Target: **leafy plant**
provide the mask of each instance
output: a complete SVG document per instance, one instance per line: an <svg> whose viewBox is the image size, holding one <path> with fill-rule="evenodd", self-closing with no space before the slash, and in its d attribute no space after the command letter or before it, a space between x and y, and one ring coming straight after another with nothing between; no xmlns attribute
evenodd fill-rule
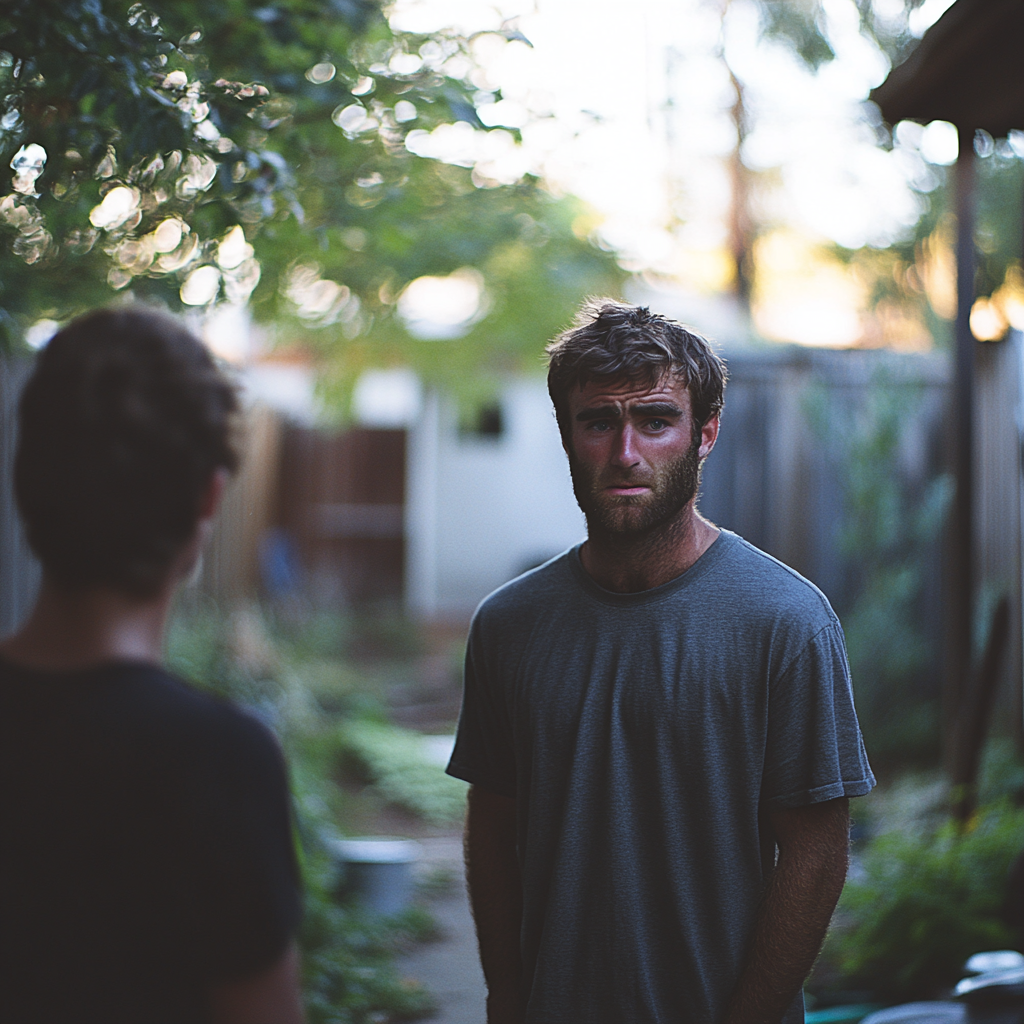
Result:
<svg viewBox="0 0 1024 1024"><path fill-rule="evenodd" d="M322 123L337 141L350 176L365 157L370 122L391 132L378 146L400 145L408 128L394 120L393 107L400 97L417 100L419 127L466 116L478 123L464 84L438 68L463 47L456 37L434 40L437 61L414 55L426 37L396 37L373 0L313 4L287 0L256 10L240 0L195 0L128 5L110 0L12 0L0 9L0 159L14 168L13 191L0 202L5 290L0 305L9 313L39 314L40 286L61 279L69 286L44 303L59 313L69 305L136 284L136 291L174 300L184 277L203 265L231 299L245 298L261 276L242 243L238 260L218 258L218 242L233 225L245 225L251 236L274 217L302 217L303 125ZM347 105L365 113L366 130L346 131L331 121ZM388 64L397 53L400 72Z"/></svg>
<svg viewBox="0 0 1024 1024"><path fill-rule="evenodd" d="M845 414L818 394L809 406L809 415L844 470L844 513L837 540L851 567L855 584L853 601L840 610L846 637L858 709L870 756L880 762L933 761L939 747L937 686L929 685L927 674L932 666L921 606L929 548L937 537L952 495L952 481L943 474L916 484L900 466L900 449L909 409L920 399L907 388L876 381L863 408Z"/></svg>
<svg viewBox="0 0 1024 1024"><path fill-rule="evenodd" d="M993 736L988 740L982 753L978 782L979 798L982 803L989 803L1005 799L1009 799L1020 805L1024 796L1024 763L1015 747L1014 740L1007 736Z"/></svg>
<svg viewBox="0 0 1024 1024"><path fill-rule="evenodd" d="M382 712L372 695L359 696L351 669L336 659L350 638L346 629L322 616L290 630L286 643L273 636L256 609L240 609L227 616L212 602L192 594L182 604L168 634L169 667L205 691L240 702L273 723L287 752L299 837L298 847L304 883L304 918L300 936L305 1007L310 1024L394 1024L423 1017L434 1006L431 996L419 983L402 979L395 968L396 950L429 936L434 926L426 910L418 906L395 918L381 920L337 899L337 868L322 838L336 834L344 824L343 795L333 780L351 738L376 775L388 780L385 796L439 821L447 811L445 790L462 786L424 758L420 736L373 721ZM319 676L340 676L344 699L338 704L338 689ZM418 773L428 778L439 776L444 782L422 785L410 777ZM352 723L347 719L351 714L363 716ZM371 749L379 738L381 751Z"/></svg>
<svg viewBox="0 0 1024 1024"><path fill-rule="evenodd" d="M419 983L401 978L394 967L395 947L423 936L424 924L415 910L397 918L385 919L364 914L358 907L339 904L334 895L334 867L320 851L307 859L305 912L301 935L305 1007L310 1024L388 1024L418 1019L433 1009L433 999Z"/></svg>
<svg viewBox="0 0 1024 1024"><path fill-rule="evenodd" d="M918 833L891 831L869 841L841 897L836 925L827 940L822 960L841 975L845 986L868 989L876 998L896 1002L932 997L960 979L965 960L976 951L1013 947L1017 938L1000 917L1009 867L1024 845L1024 810L1004 801L982 807L964 833L952 823Z"/></svg>
<svg viewBox="0 0 1024 1024"><path fill-rule="evenodd" d="M343 730L345 747L364 764L379 790L388 800L416 813L434 824L442 825L460 821L465 811L466 784L445 774L441 765L432 761L427 754L423 736L412 731L373 721L363 720L349 723Z"/></svg>

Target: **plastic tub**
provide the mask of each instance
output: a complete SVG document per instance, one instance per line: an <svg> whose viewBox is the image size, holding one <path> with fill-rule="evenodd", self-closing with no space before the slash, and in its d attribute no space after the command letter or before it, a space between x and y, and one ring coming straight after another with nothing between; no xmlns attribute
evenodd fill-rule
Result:
<svg viewBox="0 0 1024 1024"><path fill-rule="evenodd" d="M421 845L412 840L387 837L363 837L347 839L332 840L329 844L337 859L342 870L341 888L343 893L351 896L375 913L388 916L400 913L409 906L414 890L412 867L421 855Z"/></svg>

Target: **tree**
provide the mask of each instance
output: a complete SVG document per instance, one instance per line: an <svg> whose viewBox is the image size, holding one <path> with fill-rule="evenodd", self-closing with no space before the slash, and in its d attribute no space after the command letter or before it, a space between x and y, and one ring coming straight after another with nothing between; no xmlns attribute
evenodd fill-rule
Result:
<svg viewBox="0 0 1024 1024"><path fill-rule="evenodd" d="M421 36L392 33L375 0L283 0L257 8L238 0L197 0L126 7L111 0L13 0L0 8L0 158L14 169L11 193L0 199L0 319L9 342L40 316L60 320L121 290L171 304L253 298L253 308L263 319L311 324L325 351L360 353L353 364L394 360L415 344L393 313L395 298L409 281L424 274L445 275L466 266L489 267L494 314L505 308L503 279L540 291L563 288L562 298L533 297L558 318L544 318L544 330L565 320L565 309L588 291L617 289L621 276L612 259L572 233L572 213L529 178L510 189L472 178L469 171L415 156L404 146L408 135L458 121L482 130L473 105L466 41L449 33ZM500 272L519 243L559 254L510 276ZM466 367L507 344L500 328L466 351ZM383 341L378 352L351 342L368 332Z"/></svg>
<svg viewBox="0 0 1024 1024"><path fill-rule="evenodd" d="M543 344L568 323L579 302L589 294L619 294L624 276L610 253L599 250L586 237L592 218L578 201L555 198L529 177L510 187L475 188L471 169L406 155L364 165L360 201L375 205L351 209L352 219L342 228L327 213L344 200L334 192L352 190L351 183L325 181L316 207L311 202L305 228L291 220L267 227L263 251L266 263L279 267L285 288L260 290L253 297L254 314L271 323L297 316L304 323L303 340L320 351L326 387L342 399L361 370L372 366L409 365L423 377L469 399L492 390L499 377L513 371L541 371ZM415 337L398 310L403 286L420 276L444 277L453 273L466 277L480 292L480 307L465 326L441 337ZM311 225L319 242L295 262L294 254Z"/></svg>
<svg viewBox="0 0 1024 1024"><path fill-rule="evenodd" d="M758 0L762 21L762 31L765 36L784 42L810 67L816 69L836 57L828 30L825 0ZM907 57L918 39L912 30L912 14L925 0L901 0L897 3L879 3L875 0L854 0L860 19L861 31L875 42L894 65Z"/></svg>
<svg viewBox="0 0 1024 1024"><path fill-rule="evenodd" d="M859 278L870 283L872 307L899 324L919 320L935 340L944 344L949 338L953 296L942 302L955 283L936 280L952 274L952 255L950 251L952 206L947 169L924 161L914 140L921 132L907 125L898 134L906 166L918 166L908 182L919 195L921 215L907 236L883 250L866 248L854 251L835 246L834 256L855 266ZM1019 264L1021 184L1024 169L1019 142L995 141L982 131L974 144L978 155L978 204L976 234L979 267L977 289L988 314L991 330L1007 329L1007 304L1020 302L1024 286ZM761 36L786 45L809 69L816 70L835 58L825 0L756 0L761 20ZM924 0L855 0L862 34L874 42L893 66L904 62L917 44L924 25L918 18ZM733 229L738 261L754 241L753 218L745 209L749 173L737 159L736 220L747 227L747 233ZM883 124L875 124L879 144L889 149L898 143ZM738 137L743 140L743 108L741 91L737 119ZM948 251L950 273L945 276L938 264L945 263ZM897 314L900 309L912 313L909 321Z"/></svg>

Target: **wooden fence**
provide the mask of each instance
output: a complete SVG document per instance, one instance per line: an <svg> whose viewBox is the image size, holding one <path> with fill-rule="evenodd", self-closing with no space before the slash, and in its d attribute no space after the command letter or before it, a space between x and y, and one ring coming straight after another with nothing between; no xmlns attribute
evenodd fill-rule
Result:
<svg viewBox="0 0 1024 1024"><path fill-rule="evenodd" d="M838 607L849 603L857 574L839 550L839 532L843 523L849 432L863 427L873 397L884 391L905 409L895 468L911 495L920 490L924 481L942 470L944 463L943 423L948 383L948 362L940 356L900 356L885 352L836 351L792 348L735 352L728 357L730 375L719 441L705 465L700 508L711 520L736 532L801 572L819 586Z"/></svg>
<svg viewBox="0 0 1024 1024"><path fill-rule="evenodd" d="M948 463L949 361L940 355L900 356L883 352L844 352L791 348L770 348L731 353L726 409L719 444L705 468L701 506L705 514L795 567L820 586L840 610L849 607L860 582L856 566L836 548L844 501L843 424L856 423L873 391L883 387L900 396L905 412L897 469L912 494ZM400 597L404 551L402 521L405 437L397 431L354 431L341 435L283 427L270 411L253 408L248 415L246 453L241 472L231 486L203 569L202 588L228 604L258 595L261 579L261 544L270 526L287 527L306 571L306 585L324 591L318 597L357 601ZM1021 674L1021 452L1022 336L1018 333L1004 343L979 346L977 365L976 481L977 587L982 596L1008 590L1013 601L1010 656L1004 667L1004 692L1019 701ZM11 488L16 397L27 373L26 362L0 360L0 634L10 631L25 614L38 581L38 570L18 525ZM942 544L936 541L926 558L925 619L932 624L929 647L942 659Z"/></svg>
<svg viewBox="0 0 1024 1024"><path fill-rule="evenodd" d="M314 605L361 604L384 601L398 604L402 601L405 557L404 524L406 438L404 430L358 429L332 432L290 427L284 434L278 524L295 543L295 554L303 572L308 597Z"/></svg>
<svg viewBox="0 0 1024 1024"><path fill-rule="evenodd" d="M705 469L701 508L710 519L737 532L798 570L820 586L840 613L848 612L863 582L856 559L842 554L839 543L849 467L845 463L843 430L862 424L874 396L885 390L903 409L895 472L912 503L930 479L951 468L950 361L939 354L903 356L885 352L835 352L823 350L780 349L733 354L729 360L731 376L719 442ZM1006 341L976 347L974 458L974 591L977 599L976 646L981 645L996 598L1006 593L1011 605L1008 654L1002 665L997 714L1012 718L1014 730L1020 732L1022 685L1022 433L1024 414L1024 335L1014 331ZM924 587L920 609L932 662L926 672L937 689L941 680L949 602L943 591L943 567L950 544L959 542L947 532L930 543L924 557Z"/></svg>
<svg viewBox="0 0 1024 1024"><path fill-rule="evenodd" d="M278 416L265 406L257 405L246 410L241 427L242 460L239 470L228 486L212 538L205 551L199 584L199 588L226 606L250 600L260 592L260 544L267 531L274 523L277 513L281 458L282 425Z"/></svg>
<svg viewBox="0 0 1024 1024"><path fill-rule="evenodd" d="M975 365L974 484L975 557L974 562L975 589L978 594L981 614L977 616L976 633L984 635L996 598L1005 593L1010 599L1010 627L1007 652L1002 668L997 713L1012 715L1015 729L1021 729L1024 665L1022 661L1022 532L1024 525L1022 511L1024 416L1024 333L1015 330L1006 341L978 346Z"/></svg>

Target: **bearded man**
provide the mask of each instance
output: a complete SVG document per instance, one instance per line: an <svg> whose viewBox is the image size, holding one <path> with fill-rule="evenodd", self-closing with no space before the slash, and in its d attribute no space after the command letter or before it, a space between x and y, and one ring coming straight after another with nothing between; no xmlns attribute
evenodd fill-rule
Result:
<svg viewBox="0 0 1024 1024"><path fill-rule="evenodd" d="M603 300L585 305L573 327L550 344L549 389L588 534L585 542L498 590L483 602L473 620L467 649L464 702L450 773L471 783L466 832L467 875L488 992L488 1024L792 1024L803 1020L802 984L816 956L844 882L848 855L848 797L866 794L874 784L857 725L841 626L823 594L794 571L696 512L701 464L716 444L726 369L705 338L644 308Z"/></svg>

